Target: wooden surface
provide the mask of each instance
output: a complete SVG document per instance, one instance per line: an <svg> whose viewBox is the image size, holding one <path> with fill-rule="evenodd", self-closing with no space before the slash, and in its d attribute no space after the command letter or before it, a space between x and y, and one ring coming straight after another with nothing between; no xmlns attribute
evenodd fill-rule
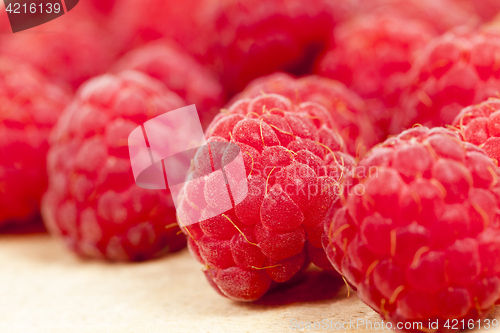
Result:
<svg viewBox="0 0 500 333"><path fill-rule="evenodd" d="M27 235L0 235L0 332L48 332L53 333L90 332L94 333L161 332L211 332L339 332L352 331L365 332L374 330L330 329L292 329L294 321L304 323L324 320L328 323L356 321L360 319L374 323L381 323L378 315L365 305L353 294L347 299L346 287L320 272L312 272L302 284L297 284L288 291L278 290L258 304L237 303L221 297L209 287L201 271L200 265L185 251L154 261L136 264L114 264L81 260L66 251L59 242L44 234ZM498 307L492 317L500 318Z"/></svg>

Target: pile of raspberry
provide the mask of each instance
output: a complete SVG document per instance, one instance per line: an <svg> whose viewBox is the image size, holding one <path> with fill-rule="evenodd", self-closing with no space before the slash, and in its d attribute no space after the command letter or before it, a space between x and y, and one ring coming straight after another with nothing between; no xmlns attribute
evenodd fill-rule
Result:
<svg viewBox="0 0 500 333"><path fill-rule="evenodd" d="M462 141L458 133L442 128L416 127L386 141L375 148L358 163L355 170L344 182L343 207L333 212L333 218L324 226L329 239L324 244L327 255L334 266L357 291L359 298L380 314L384 320L394 322L421 322L425 330L431 328L428 323L438 321L441 329L445 327L447 319L476 320L485 318L500 296L500 215L499 205L500 195L499 170L492 160L478 147Z"/></svg>
<svg viewBox="0 0 500 333"><path fill-rule="evenodd" d="M233 102L243 98L252 98L271 93L279 94L288 98L296 104L309 101L318 103L326 107L334 123L335 130L339 132L346 144L347 151L354 156L362 155L362 153L381 141L383 134L377 131L370 121L365 103L356 93L350 90L341 82L314 75L301 77L297 79L287 74L279 72L256 79L250 83L244 90L233 98Z"/></svg>
<svg viewBox="0 0 500 333"><path fill-rule="evenodd" d="M81 87L73 101L64 112L51 135L51 146L48 155L49 188L42 200L42 213L47 229L54 235L62 239L69 248L84 257L100 258L115 261L139 261L153 258L182 249L187 241L177 226L173 201L168 190L148 190L138 187L135 183L129 155L128 138L132 131L150 119L185 105L184 101L176 94L168 90L159 82L139 72L126 71L116 75L104 75L91 80Z"/></svg>
<svg viewBox="0 0 500 333"><path fill-rule="evenodd" d="M23 222L27 222L38 214L41 197L46 189L47 185L46 166L46 155L49 147L47 142L50 131L57 121L59 116L71 99L69 88L57 85L46 78L40 73L26 64L0 57L0 227L9 224L18 225Z"/></svg>
<svg viewBox="0 0 500 333"><path fill-rule="evenodd" d="M24 33L10 34L5 9L0 7L0 228L9 223L21 224L40 213L48 230L80 256L115 261L143 261L187 247L200 264L211 287L230 299L249 302L259 300L273 288L298 282L313 264L339 280L338 272L358 293L360 299L393 324L421 322L426 330L436 319L443 330L447 319L476 320L485 318L500 296L500 19L487 23L500 8L498 0L189 0L87 0L69 13ZM128 136L149 120L192 103L197 106L207 145L193 148L189 168L163 169L165 177L187 171L188 175L176 199L169 190L146 190L133 176ZM180 125L166 136L187 138L191 134Z"/></svg>
<svg viewBox="0 0 500 333"><path fill-rule="evenodd" d="M345 170L354 164L354 159L344 152L344 143L332 127L332 120L327 110L321 105L311 102L296 104L285 97L277 94L268 94L250 99L242 99L234 103L206 132L208 145L199 149L193 161L190 179L179 198L178 217L179 223L188 237L188 246L197 260L205 266L207 279L224 295L234 300L251 301L261 298L272 286L289 281L304 271L311 261L321 268L331 269L322 247L323 222L329 208L338 198L338 184ZM248 194L241 202L242 194L228 189L233 205L230 210L207 219L203 216L213 216L212 212L220 206L220 198L224 196L216 188L216 182L221 180L213 172L230 158L233 149L219 144L228 142L238 146L243 158L248 186Z"/></svg>

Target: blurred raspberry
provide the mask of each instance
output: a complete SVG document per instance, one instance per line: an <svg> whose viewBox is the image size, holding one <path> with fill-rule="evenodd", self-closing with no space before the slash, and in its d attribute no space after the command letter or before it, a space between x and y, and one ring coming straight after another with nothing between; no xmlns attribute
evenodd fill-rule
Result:
<svg viewBox="0 0 500 333"><path fill-rule="evenodd" d="M206 58L220 74L224 86L232 93L236 93L242 90L248 82L263 75L267 75L279 70L286 71L296 74L303 74L311 72L313 62L329 41L330 35L335 24L343 18L346 13L349 1L343 0L335 1L335 4L323 0L308 2L297 0L288 1L280 0L261 1L257 0L232 0L221 2L209 2L213 6L206 11L213 14L214 18L209 21L213 24L206 28Z"/></svg>
<svg viewBox="0 0 500 333"><path fill-rule="evenodd" d="M79 6L86 5L87 5L97 12L103 15L107 15L111 14L116 7L118 2L117 0L107 0L105 1L101 0L85 0L87 1L83 1L78 4Z"/></svg>
<svg viewBox="0 0 500 333"><path fill-rule="evenodd" d="M149 75L165 84L167 88L176 93L189 104L195 104L200 114L201 120L204 127L209 124L224 102L224 92L221 86L214 76L187 53L171 43L166 41L161 41L152 43L136 49L126 54L114 67L113 71L117 72L129 69L143 72Z"/></svg>
<svg viewBox="0 0 500 333"><path fill-rule="evenodd" d="M496 15L500 14L500 2L496 0L453 0L457 3L461 5L470 12L476 12L480 17L486 21L493 19Z"/></svg>
<svg viewBox="0 0 500 333"><path fill-rule="evenodd" d="M442 330L447 319L476 320L485 318L500 296L500 231L499 218L500 172L491 159L479 148L461 141L457 133L441 128L416 127L388 140L375 148L361 160L353 173L354 179L343 184L349 191L342 208L337 210L331 222L325 223L328 240L324 244L327 255L334 266L357 290L359 298L380 314L384 320L394 322L421 322L425 331L437 319Z"/></svg>
<svg viewBox="0 0 500 333"><path fill-rule="evenodd" d="M216 118L207 132L208 146L199 149L192 164L191 175L179 199L178 219L187 235L190 250L197 260L207 267L206 276L227 297L242 301L253 301L263 296L274 284L290 281L304 270L311 261L323 269L332 269L322 249L323 225L327 211L338 195L338 183L347 168L354 164L354 159L343 152L343 142L330 125L332 120L327 110L320 105L312 102L294 104L287 98L274 93L250 99L242 99L233 104L227 112ZM246 186L228 187L233 208L222 214L212 213L221 206L225 194L218 189L217 182L224 184L224 179L216 173L217 166L225 165L235 153L235 148L242 153L246 174L242 181L248 184L248 195L241 190ZM226 171L226 177L234 180L234 172Z"/></svg>
<svg viewBox="0 0 500 333"><path fill-rule="evenodd" d="M0 33L12 33L12 31L7 13L5 9L5 6L3 1L0 1Z"/></svg>
<svg viewBox="0 0 500 333"><path fill-rule="evenodd" d="M38 71L22 63L0 57L0 227L9 223L18 224L38 214L41 196L47 188L46 157L48 146L47 140L51 129L55 124L60 114L71 99L69 89L54 84L41 75Z"/></svg>
<svg viewBox="0 0 500 333"><path fill-rule="evenodd" d="M338 130L345 142L348 150L351 154L357 156L370 148L382 140L382 133L376 133L376 129L371 125L363 100L357 94L348 89L340 82L317 76L308 76L296 79L289 75L284 73L275 73L268 76L256 79L247 86L244 91L233 98L233 102L244 98L253 98L264 94L273 93L279 94L286 97L296 104L303 102L315 102L321 104L327 108L333 120L333 127Z"/></svg>
<svg viewBox="0 0 500 333"><path fill-rule="evenodd" d="M352 9L355 15L366 13L396 13L409 19L416 19L431 24L438 33L443 33L452 28L468 24L474 24L477 20L472 13L456 3L457 0L372 0L368 1L364 0L354 0L351 2L353 5Z"/></svg>
<svg viewBox="0 0 500 333"><path fill-rule="evenodd" d="M154 117L185 105L184 101L174 93L169 91L159 82L139 72L126 71L116 75L105 75L92 79L82 86L73 102L68 106L51 136L51 146L48 157L49 188L43 199L42 210L45 223L51 233L62 238L68 247L82 256L124 261L136 261L149 259L184 248L186 241L184 235L178 235L179 229L176 224L175 209L169 191L140 189L135 183L129 158L128 137L132 130Z"/></svg>
<svg viewBox="0 0 500 333"><path fill-rule="evenodd" d="M453 126L459 128L464 140L480 147L492 158L500 162L500 99L493 98L480 104L468 107L463 109L453 122Z"/></svg>
<svg viewBox="0 0 500 333"><path fill-rule="evenodd" d="M433 28L423 21L409 19L394 13L383 12L374 14L361 15L338 26L334 33L334 47L323 56L317 67L318 74L341 81L364 98L373 100L368 102L371 121L386 134L394 112L393 108L398 104L399 96L405 85L404 74L409 71L418 53L436 34Z"/></svg>
<svg viewBox="0 0 500 333"><path fill-rule="evenodd" d="M488 34L496 35L496 36L500 35L500 14L499 14L492 20L482 25L479 30L483 33Z"/></svg>
<svg viewBox="0 0 500 333"><path fill-rule="evenodd" d="M401 105L404 112L394 118L394 123L400 126L411 126L416 123L428 126L439 126L452 123L454 119L463 107L479 103L490 97L498 96L500 89L500 65L498 55L500 51L500 35L488 34L489 35L473 32L450 32L431 41L423 52L423 56L417 60L409 73L409 88L402 94Z"/></svg>
<svg viewBox="0 0 500 333"><path fill-rule="evenodd" d="M0 55L5 55L10 58L19 59L32 65L49 77L71 84L76 89L82 83L89 78L106 71L113 60L113 56L116 51L116 47L104 30L99 29L85 14L78 15L78 5L73 11L54 20L24 32L5 34L0 34Z"/></svg>
<svg viewBox="0 0 500 333"><path fill-rule="evenodd" d="M211 16L205 9L206 3L216 1L214 0L186 0L182 1L174 0L120 0L117 3L110 18L109 28L113 39L120 47L123 52L130 50L145 43L164 38L174 40L180 45L190 51L200 40L206 21L210 20Z"/></svg>

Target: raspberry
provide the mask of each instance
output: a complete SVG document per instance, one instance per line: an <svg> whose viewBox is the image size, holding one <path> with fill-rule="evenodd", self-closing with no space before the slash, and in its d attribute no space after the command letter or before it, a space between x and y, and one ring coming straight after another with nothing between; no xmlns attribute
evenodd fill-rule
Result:
<svg viewBox="0 0 500 333"><path fill-rule="evenodd" d="M1 2L0 5L0 32L3 33L11 33L12 31L7 14L6 10L5 9L4 2Z"/></svg>
<svg viewBox="0 0 500 333"><path fill-rule="evenodd" d="M79 3L79 6L86 5L86 6L91 8L98 13L104 15L108 15L112 13L115 8L118 1L116 0L109 0L105 1L95 0L89 0L91 1L86 1L82 3Z"/></svg>
<svg viewBox="0 0 500 333"><path fill-rule="evenodd" d="M97 27L89 21L87 16L75 16L71 13L32 29L25 33L7 34L0 35L0 53L12 58L21 60L30 64L38 69L44 74L55 79L71 84L75 89L86 80L95 75L105 72L112 61L115 49L114 44L109 41L105 32Z"/></svg>
<svg viewBox="0 0 500 333"><path fill-rule="evenodd" d="M403 74L409 71L418 51L426 45L436 34L433 28L423 21L406 18L393 13L384 12L380 13L361 15L354 19L341 24L334 31L334 47L325 54L317 66L317 71L320 75L341 81L365 99L375 99L372 104L380 100L384 106L368 108L373 123L386 132L393 114L390 108L396 107L401 91L404 87Z"/></svg>
<svg viewBox="0 0 500 333"><path fill-rule="evenodd" d="M143 72L164 83L168 89L176 93L188 103L195 104L200 112L202 124L207 125L222 105L224 101L223 89L210 72L198 63L186 52L166 41L162 41L149 44L134 50L125 55L114 67L114 72L126 70L135 70Z"/></svg>
<svg viewBox="0 0 500 333"><path fill-rule="evenodd" d="M492 158L500 161L500 99L492 98L480 104L464 108L454 120L453 125L460 129L464 139L466 141L479 146Z"/></svg>
<svg viewBox="0 0 500 333"><path fill-rule="evenodd" d="M492 20L496 15L500 14L500 3L495 0L484 0L480 1L468 0L455 0L455 2L459 4L463 7L470 12L476 12L480 17L486 21Z"/></svg>
<svg viewBox="0 0 500 333"><path fill-rule="evenodd" d="M461 6L455 3L458 0L441 0L437 1L433 0L375 0L369 1L355 0L352 8L355 14L381 12L393 12L403 16L409 19L414 19L431 24L438 33L443 33L452 28L470 23L471 21L471 11L466 10Z"/></svg>
<svg viewBox="0 0 500 333"><path fill-rule="evenodd" d="M117 1L111 16L108 18L110 22L108 27L114 41L116 41L122 51L127 51L145 43L165 38L174 40L182 46L189 50L196 47L202 34L200 33L204 28L204 21L211 19L209 14L205 9L205 3L214 0L186 0L181 2L176 0L124 0Z"/></svg>
<svg viewBox="0 0 500 333"><path fill-rule="evenodd" d="M317 76L308 76L296 79L286 73L275 73L268 76L255 79L239 94L232 101L236 101L245 98L252 98L269 93L275 93L284 96L297 103L306 102L315 102L321 104L327 108L334 123L326 123L330 126L338 129L347 146L348 151L353 155L362 153L363 149L368 149L382 140L381 134L377 133L368 119L363 100L339 82ZM290 138L287 134L277 133L281 142ZM316 114L315 117L319 117L320 121L326 121L322 115ZM279 127L278 122L272 124ZM285 123L280 126L287 126ZM274 118L279 122L279 118Z"/></svg>
<svg viewBox="0 0 500 333"><path fill-rule="evenodd" d="M460 140L459 135L443 128L416 127L388 140L375 148L360 161L345 185L348 195L341 208L336 210L332 219L325 224L328 238L323 245L332 264L358 290L358 296L386 320L394 322L421 322L424 328L437 320L442 329L447 319L483 319L500 296L500 262L496 259L500 250L499 202L500 196L499 170L481 149Z"/></svg>
<svg viewBox="0 0 500 333"><path fill-rule="evenodd" d="M242 90L252 79L281 70L291 72L298 75L308 73L315 59L327 44L334 26L346 14L349 1L341 0L335 1L335 5L328 1L323 0L306 3L299 0L286 1L278 0L265 1L253 0L232 0L221 2L213 1L208 4L212 6L205 11L213 13L213 17L209 21L204 39L206 50L201 51L205 59L214 66L215 70L220 73L223 84L229 92L233 94Z"/></svg>
<svg viewBox="0 0 500 333"><path fill-rule="evenodd" d="M167 190L147 190L138 187L135 183L129 158L128 137L133 130L149 119L174 109L184 106L184 102L174 93L169 91L159 82L139 72L128 71L115 75L104 75L88 81L79 91L74 101L65 111L52 134L48 160L49 188L42 201L42 211L45 223L51 233L63 239L67 246L81 256L123 261L127 260L136 261L157 257L165 253L177 251L185 246L185 236L176 234L179 230L176 224L174 207L171 195Z"/></svg>
<svg viewBox="0 0 500 333"><path fill-rule="evenodd" d="M9 223L17 224L37 214L39 210L40 199L47 186L46 165L46 156L48 148L48 138L50 130L55 124L59 115L70 101L71 96L68 90L51 82L34 69L25 64L0 57L0 205L0 227Z"/></svg>
<svg viewBox="0 0 500 333"><path fill-rule="evenodd" d="M312 262L325 269L332 269L325 256L320 239L324 235L323 222L329 207L337 198L337 184L343 173L343 169L353 165L354 159L343 152L343 141L329 126L333 121L322 105L311 102L295 103L280 95L269 94L238 101L226 112L217 117L206 133L208 145L199 149L192 164L191 177L179 198L178 220L187 235L190 251L198 261L207 267L207 278L227 297L242 301L253 301L263 296L274 284L286 282L299 274ZM214 171L234 158L236 148L242 152L248 186L248 193L240 191L244 186L229 186L232 206L227 212L205 220L206 212L220 207L220 198L226 196L216 185L224 182L224 178ZM226 171L229 185L234 177L232 173ZM324 121L314 121L313 115L320 115Z"/></svg>
<svg viewBox="0 0 500 333"><path fill-rule="evenodd" d="M500 50L500 37L492 34L488 35L472 32L450 32L431 41L424 51L422 57L416 61L409 75L410 86L402 95L401 103L404 113L394 119L396 123L401 122L405 128L416 123L428 126L439 126L452 123L454 119L463 107L479 103L490 97L496 96L500 89L500 69L496 55Z"/></svg>

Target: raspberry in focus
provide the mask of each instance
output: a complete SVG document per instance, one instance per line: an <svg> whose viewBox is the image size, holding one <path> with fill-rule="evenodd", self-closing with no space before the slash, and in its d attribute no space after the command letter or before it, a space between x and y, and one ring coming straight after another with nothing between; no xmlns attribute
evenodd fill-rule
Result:
<svg viewBox="0 0 500 333"><path fill-rule="evenodd" d="M65 111L51 135L51 146L48 157L49 189L43 198L42 213L47 229L54 235L62 239L68 247L81 256L107 259L113 261L139 261L154 258L166 253L178 251L185 246L186 241L176 224L175 209L170 192L166 190L148 190L140 188L135 184L129 157L128 136L136 128L154 117L184 106L185 102L176 94L168 90L159 82L140 72L126 71L116 75L103 75L86 82L78 92L74 100Z"/></svg>
<svg viewBox="0 0 500 333"><path fill-rule="evenodd" d="M333 121L329 126L335 128L343 138L349 153L356 157L383 140L383 133L378 132L372 125L367 114L367 109L362 99L355 93L347 88L340 82L318 76L307 76L297 79L285 73L276 73L253 80L241 93L234 97L233 101L245 98L252 98L271 93L281 94L297 104L308 101L318 103L326 107Z"/></svg>
<svg viewBox="0 0 500 333"><path fill-rule="evenodd" d="M71 99L70 87L59 86L49 80L33 68L23 63L0 57L0 227L9 224L19 224L28 220L39 213L40 200L47 186L46 161L46 156L48 148L48 139L50 131L56 123L59 116Z"/></svg>
<svg viewBox="0 0 500 333"><path fill-rule="evenodd" d="M492 98L482 103L464 108L454 120L453 125L459 129L465 141L469 142L482 148L490 157L499 161L500 159L500 99Z"/></svg>
<svg viewBox="0 0 500 333"><path fill-rule="evenodd" d="M357 290L358 296L386 321L399 322L421 322L426 329L430 321L440 320L441 330L447 319L483 320L500 297L500 263L497 258L500 252L499 198L498 167L480 148L462 141L456 132L440 128L416 127L386 141L375 148L360 161L349 181L344 183L347 195L341 209L335 210L332 221L325 223L328 239L323 245L332 264Z"/></svg>
<svg viewBox="0 0 500 333"><path fill-rule="evenodd" d="M272 286L289 281L304 271L311 261L321 268L332 270L322 249L323 225L328 208L338 199L338 184L346 168L353 165L354 159L344 152L342 138L328 125L333 122L330 115L324 107L313 102L293 103L285 97L277 94L269 94L249 99L242 99L234 103L227 112L216 118L206 133L208 145L199 149L192 163L191 175L179 199L178 220L188 238L188 245L193 256L206 267L206 278L229 298L242 301L254 301L263 296ZM236 144L239 148L243 157L249 194L242 197L241 186L230 193L231 201L239 203L226 212L207 219L220 205L225 194L218 190L216 182L225 182L214 172L217 165L225 164ZM229 172L227 178L233 178Z"/></svg>

